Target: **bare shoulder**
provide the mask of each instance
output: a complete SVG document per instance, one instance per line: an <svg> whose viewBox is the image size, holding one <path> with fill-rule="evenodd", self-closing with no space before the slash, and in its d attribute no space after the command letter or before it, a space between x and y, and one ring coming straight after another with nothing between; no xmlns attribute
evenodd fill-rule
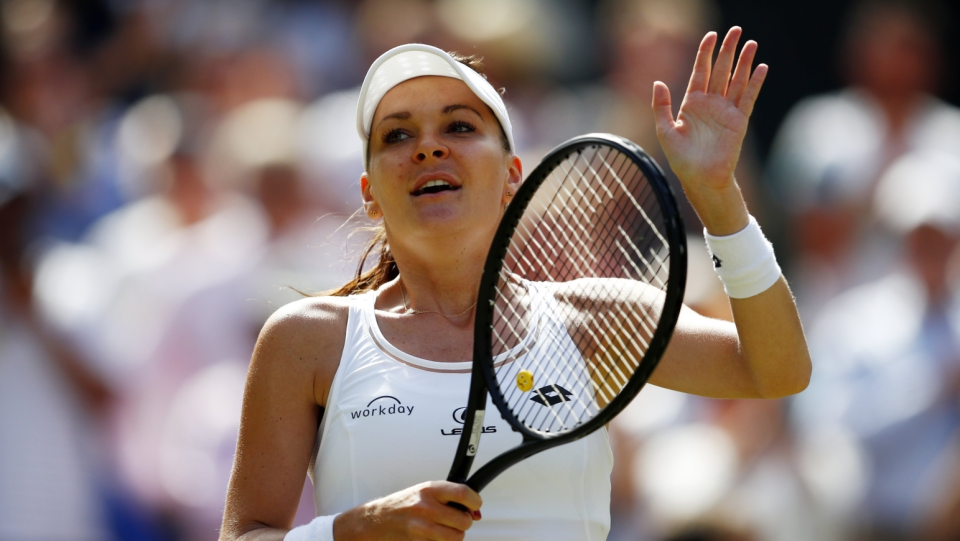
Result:
<svg viewBox="0 0 960 541"><path fill-rule="evenodd" d="M261 332L260 340L279 340L294 345L300 342L307 342L312 346L316 345L316 341L325 341L328 335L337 335L346 330L347 319L349 308L349 300L344 297L331 297L308 297L285 305L270 315Z"/></svg>
<svg viewBox="0 0 960 541"><path fill-rule="evenodd" d="M349 300L342 297L309 297L285 305L272 314L262 328L255 348L249 375L254 378L258 371L283 372L300 381L314 381L313 395L318 405L324 406L329 387L338 367L344 345L349 309Z"/></svg>

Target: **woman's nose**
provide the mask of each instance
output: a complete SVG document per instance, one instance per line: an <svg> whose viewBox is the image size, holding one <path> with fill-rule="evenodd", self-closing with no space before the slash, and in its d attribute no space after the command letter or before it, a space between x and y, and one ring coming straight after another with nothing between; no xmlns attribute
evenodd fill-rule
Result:
<svg viewBox="0 0 960 541"><path fill-rule="evenodd" d="M447 147L432 139L428 140L424 140L416 149L414 158L415 162L420 163L425 162L428 158L441 159L446 158L450 152Z"/></svg>

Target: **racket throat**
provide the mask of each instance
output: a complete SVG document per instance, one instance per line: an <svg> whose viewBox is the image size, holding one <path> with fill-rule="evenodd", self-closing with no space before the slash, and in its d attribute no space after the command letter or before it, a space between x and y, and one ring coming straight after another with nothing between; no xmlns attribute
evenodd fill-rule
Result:
<svg viewBox="0 0 960 541"><path fill-rule="evenodd" d="M481 435L483 431L483 423L485 415L485 409L476 409L471 413L468 408L467 414L464 420L465 428L461 436L457 452L447 480L456 483L464 484L468 477L478 450ZM477 402L485 401L486 390Z"/></svg>
<svg viewBox="0 0 960 541"><path fill-rule="evenodd" d="M468 447L466 452L467 456L474 457L476 454L478 449L480 437L483 430L483 425L485 410L480 409L475 411Z"/></svg>

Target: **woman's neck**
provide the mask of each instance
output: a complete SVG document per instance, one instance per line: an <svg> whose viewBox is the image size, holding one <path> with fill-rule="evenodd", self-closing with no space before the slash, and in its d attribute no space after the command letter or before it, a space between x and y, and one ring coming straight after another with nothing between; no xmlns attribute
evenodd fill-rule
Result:
<svg viewBox="0 0 960 541"><path fill-rule="evenodd" d="M435 311L444 314L459 314L477 302L477 294L489 243L490 242L440 242L430 245L420 245L413 249L391 245L391 250L400 272L400 279L403 283L401 292L399 283L391 296L400 301L396 304L416 311Z"/></svg>

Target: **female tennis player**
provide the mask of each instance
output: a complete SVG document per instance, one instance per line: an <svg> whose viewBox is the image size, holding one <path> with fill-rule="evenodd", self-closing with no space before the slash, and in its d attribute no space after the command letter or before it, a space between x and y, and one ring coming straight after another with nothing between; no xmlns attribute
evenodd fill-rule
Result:
<svg viewBox="0 0 960 541"><path fill-rule="evenodd" d="M522 164L515 154L509 118L499 94L463 60L426 46L403 46L385 53L368 71L358 106L358 125L367 158L361 186L366 215L381 222L379 264L332 295L307 298L284 307L271 317L260 335L249 370L236 457L226 503L221 539L416 540L605 539L609 526L611 454L605 430L532 457L507 470L479 494L464 485L443 481L463 429L462 413L470 377L474 312L484 261L504 209L522 181ZM749 215L733 175L750 115L768 68L761 64L751 72L757 44L749 40L735 60L740 28L729 30L714 64L711 60L718 36L711 32L702 41L679 115L674 119L669 89L656 82L653 103L659 138L672 167L705 226L708 243L731 302L736 324L703 318L687 308L682 311L672 339L650 383L707 397L774 398L798 392L806 386L812 368L794 301L766 240ZM477 462L517 443L518 437L495 413L487 413ZM313 479L317 519L290 531L307 471Z"/></svg>

